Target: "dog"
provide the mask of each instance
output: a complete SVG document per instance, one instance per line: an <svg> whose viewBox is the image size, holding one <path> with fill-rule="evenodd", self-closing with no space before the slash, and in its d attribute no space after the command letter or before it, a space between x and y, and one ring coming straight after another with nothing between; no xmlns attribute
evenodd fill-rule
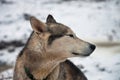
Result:
<svg viewBox="0 0 120 80"><path fill-rule="evenodd" d="M13 80L87 80L86 76L84 75L82 71L77 68L72 62L68 60L68 58L73 57L82 57L88 56L94 51L96 47L92 44L82 40L78 38L72 30L67 26L63 24L56 22L56 21L53 16L49 14L46 20L46 23L43 22L32 16L31 15L30 21L33 31L25 46L18 56L17 58L15 67L14 72Z"/></svg>

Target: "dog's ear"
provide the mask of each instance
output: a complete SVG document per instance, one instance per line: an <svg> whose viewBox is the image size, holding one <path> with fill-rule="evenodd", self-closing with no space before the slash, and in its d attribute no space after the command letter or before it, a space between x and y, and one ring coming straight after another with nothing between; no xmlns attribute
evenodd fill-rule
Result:
<svg viewBox="0 0 120 80"><path fill-rule="evenodd" d="M46 24L36 18L32 16L31 18L30 16L30 22L33 30L38 33L44 32L48 29L46 29Z"/></svg>
<svg viewBox="0 0 120 80"><path fill-rule="evenodd" d="M53 16L49 14L46 20L46 23L56 23L56 21Z"/></svg>

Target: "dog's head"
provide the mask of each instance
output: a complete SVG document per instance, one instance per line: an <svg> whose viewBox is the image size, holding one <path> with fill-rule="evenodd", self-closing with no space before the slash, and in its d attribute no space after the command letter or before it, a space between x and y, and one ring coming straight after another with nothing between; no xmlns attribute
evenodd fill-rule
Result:
<svg viewBox="0 0 120 80"><path fill-rule="evenodd" d="M39 37L40 40L42 40L42 44L43 42L45 48L44 48L46 52L50 52L52 55L60 57L62 56L67 58L71 57L80 56L89 56L95 49L95 45L89 43L78 38L72 30L67 26L57 22L56 21L53 17L52 15L48 15L46 22L47 23L44 23L41 21L35 18L36 17L31 17L30 21L33 29L34 30L34 34L35 34L39 35L35 37Z"/></svg>

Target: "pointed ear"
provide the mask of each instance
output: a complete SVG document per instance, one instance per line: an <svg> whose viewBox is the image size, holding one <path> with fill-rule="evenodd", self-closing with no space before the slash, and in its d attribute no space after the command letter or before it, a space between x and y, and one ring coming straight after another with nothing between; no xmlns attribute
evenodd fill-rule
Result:
<svg viewBox="0 0 120 80"><path fill-rule="evenodd" d="M46 20L46 23L56 23L56 21L53 16L49 14Z"/></svg>
<svg viewBox="0 0 120 80"><path fill-rule="evenodd" d="M32 28L35 32L39 33L47 31L46 24L36 18L32 16L31 18L30 16L30 21Z"/></svg>

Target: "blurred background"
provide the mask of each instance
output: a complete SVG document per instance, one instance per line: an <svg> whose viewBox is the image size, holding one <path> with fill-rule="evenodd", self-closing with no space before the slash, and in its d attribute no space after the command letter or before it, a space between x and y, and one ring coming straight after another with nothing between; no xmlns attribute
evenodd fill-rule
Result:
<svg viewBox="0 0 120 80"><path fill-rule="evenodd" d="M31 15L36 17L44 22L46 21L46 18L48 14L52 14L56 20L56 21L64 24L68 26L73 29L73 30L77 35L80 38L86 41L96 44L97 47L95 51L91 56L84 58L79 58L81 57L75 58L74 58L69 59L75 63L85 74L88 78L88 80L120 80L120 0L0 0L0 80L12 80L13 71L16 59L16 57L22 49L30 35L32 31L30 24L29 19Z"/></svg>

